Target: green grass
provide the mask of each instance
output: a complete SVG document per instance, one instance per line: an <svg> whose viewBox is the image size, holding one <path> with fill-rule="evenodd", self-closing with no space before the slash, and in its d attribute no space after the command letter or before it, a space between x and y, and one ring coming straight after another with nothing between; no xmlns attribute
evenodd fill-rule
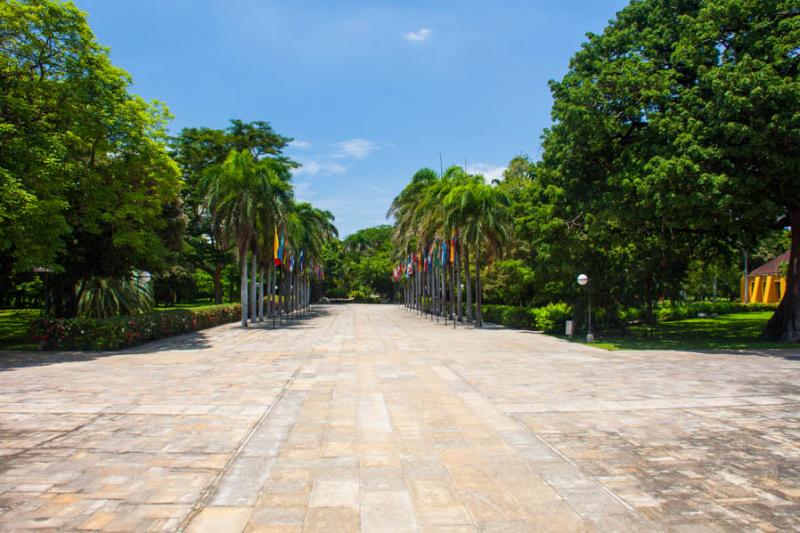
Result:
<svg viewBox="0 0 800 533"><path fill-rule="evenodd" d="M647 330L644 326L632 326L626 334L610 332L606 335L598 336L592 345L610 350L732 350L787 348L800 348L800 346L760 341L759 337L772 312L756 312L736 313L715 317L686 319L660 322L653 329L652 335L648 335Z"/></svg>
<svg viewBox="0 0 800 533"><path fill-rule="evenodd" d="M0 310L0 350L33 350L39 348L29 340L29 325L31 321L39 317L40 311L37 309L7 309L5 310Z"/></svg>

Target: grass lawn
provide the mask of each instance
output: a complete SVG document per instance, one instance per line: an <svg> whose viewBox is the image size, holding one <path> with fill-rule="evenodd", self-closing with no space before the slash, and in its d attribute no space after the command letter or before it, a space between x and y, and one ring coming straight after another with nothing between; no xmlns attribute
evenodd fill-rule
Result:
<svg viewBox="0 0 800 533"><path fill-rule="evenodd" d="M610 350L730 350L749 349L794 348L800 349L800 345L764 342L758 338L771 315L771 311L750 312L721 315L715 318L697 318L660 322L655 326L652 336L648 336L645 326L632 326L626 334L610 332L602 336L598 335L592 345Z"/></svg>
<svg viewBox="0 0 800 533"><path fill-rule="evenodd" d="M37 349L36 345L30 341L28 334L30 321L38 317L41 312L37 309L0 309L0 350L30 350Z"/></svg>

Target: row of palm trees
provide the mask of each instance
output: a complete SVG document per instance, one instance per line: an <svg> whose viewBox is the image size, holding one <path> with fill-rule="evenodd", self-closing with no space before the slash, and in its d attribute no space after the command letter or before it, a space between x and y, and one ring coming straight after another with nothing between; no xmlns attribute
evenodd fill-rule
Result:
<svg viewBox="0 0 800 533"><path fill-rule="evenodd" d="M466 320L478 327L482 326L480 273L482 261L500 252L510 236L510 220L507 197L499 188L486 183L483 175L467 173L462 167L452 166L439 176L433 169L423 168L416 172L409 183L393 201L387 215L395 218L394 239L400 265L396 271L396 281L402 284L404 305L414 310L460 321L464 318L462 296L466 295ZM474 285L470 269L471 257L475 268ZM473 320L473 290L475 303L475 315ZM462 291L462 271L464 282Z"/></svg>
<svg viewBox="0 0 800 533"><path fill-rule="evenodd" d="M288 316L311 305L311 280L320 273L322 248L327 241L338 236L331 212L315 208L310 204L294 200L290 169L285 161L267 157L258 159L249 150L232 150L222 164L209 168L202 183L216 239L235 250L241 271L241 283L242 327L265 319L264 303L266 299L268 316Z"/></svg>

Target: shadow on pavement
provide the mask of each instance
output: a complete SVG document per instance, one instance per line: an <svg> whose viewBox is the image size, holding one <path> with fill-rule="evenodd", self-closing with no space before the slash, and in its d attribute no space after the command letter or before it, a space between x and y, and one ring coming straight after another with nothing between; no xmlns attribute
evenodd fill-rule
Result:
<svg viewBox="0 0 800 533"><path fill-rule="evenodd" d="M32 367L74 362L80 362L115 356L154 353L176 351L195 351L204 350L212 347L209 333L216 328L211 328L204 330L183 334L153 341L121 350L103 351L64 351L60 352L50 351L0 351L0 372L21 368ZM309 329L313 327L307 323L308 319L330 315L329 311L323 307L316 307L300 315L296 315L291 318L276 319L274 328L271 317L265 318L264 322L248 326L248 330L260 330L265 332L283 329ZM231 326L238 329L236 325Z"/></svg>

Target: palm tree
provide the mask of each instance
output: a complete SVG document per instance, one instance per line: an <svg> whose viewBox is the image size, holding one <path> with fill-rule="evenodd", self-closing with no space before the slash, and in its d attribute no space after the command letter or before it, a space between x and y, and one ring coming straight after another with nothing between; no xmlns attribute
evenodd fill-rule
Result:
<svg viewBox="0 0 800 533"><path fill-rule="evenodd" d="M396 248L403 258L410 253L415 253L426 241L420 230L423 225L421 220L425 215L423 204L428 188L437 182L439 178L436 172L429 168L423 168L416 172L409 183L393 201L386 217L395 217L394 238ZM410 305L419 309L422 291L419 276L414 276L407 285L406 290L410 292Z"/></svg>
<svg viewBox="0 0 800 533"><path fill-rule="evenodd" d="M501 247L509 238L510 221L507 209L509 200L500 189L487 184L481 179L453 188L445 199L445 204L451 224L462 228L462 234L467 245L474 244L476 277L475 287L476 305L476 327L482 327L482 316L481 312L482 294L480 277L481 255L485 244L487 253L499 251ZM468 301L468 306L472 304Z"/></svg>
<svg viewBox="0 0 800 533"><path fill-rule="evenodd" d="M291 186L285 177L288 173L283 164L271 159L258 160L247 150L238 151L232 150L223 163L210 169L204 181L208 205L212 215L212 222L229 241L235 244L241 271L242 326L247 327L248 311L248 255L252 250L254 260L259 254L258 243L263 241L263 233L273 226L275 218L280 212L280 206L291 197ZM249 294L251 302L255 304L255 290ZM254 282L257 272L252 272Z"/></svg>
<svg viewBox="0 0 800 533"><path fill-rule="evenodd" d="M333 223L334 217L330 211L314 208L311 204L303 202L295 205L294 210L297 217L297 230L298 234L295 238L299 251L298 258L302 255L304 266L320 261L325 244L338 236L338 231ZM308 268L298 271L299 286L301 290L299 302L303 308L309 304L310 298L311 279Z"/></svg>

